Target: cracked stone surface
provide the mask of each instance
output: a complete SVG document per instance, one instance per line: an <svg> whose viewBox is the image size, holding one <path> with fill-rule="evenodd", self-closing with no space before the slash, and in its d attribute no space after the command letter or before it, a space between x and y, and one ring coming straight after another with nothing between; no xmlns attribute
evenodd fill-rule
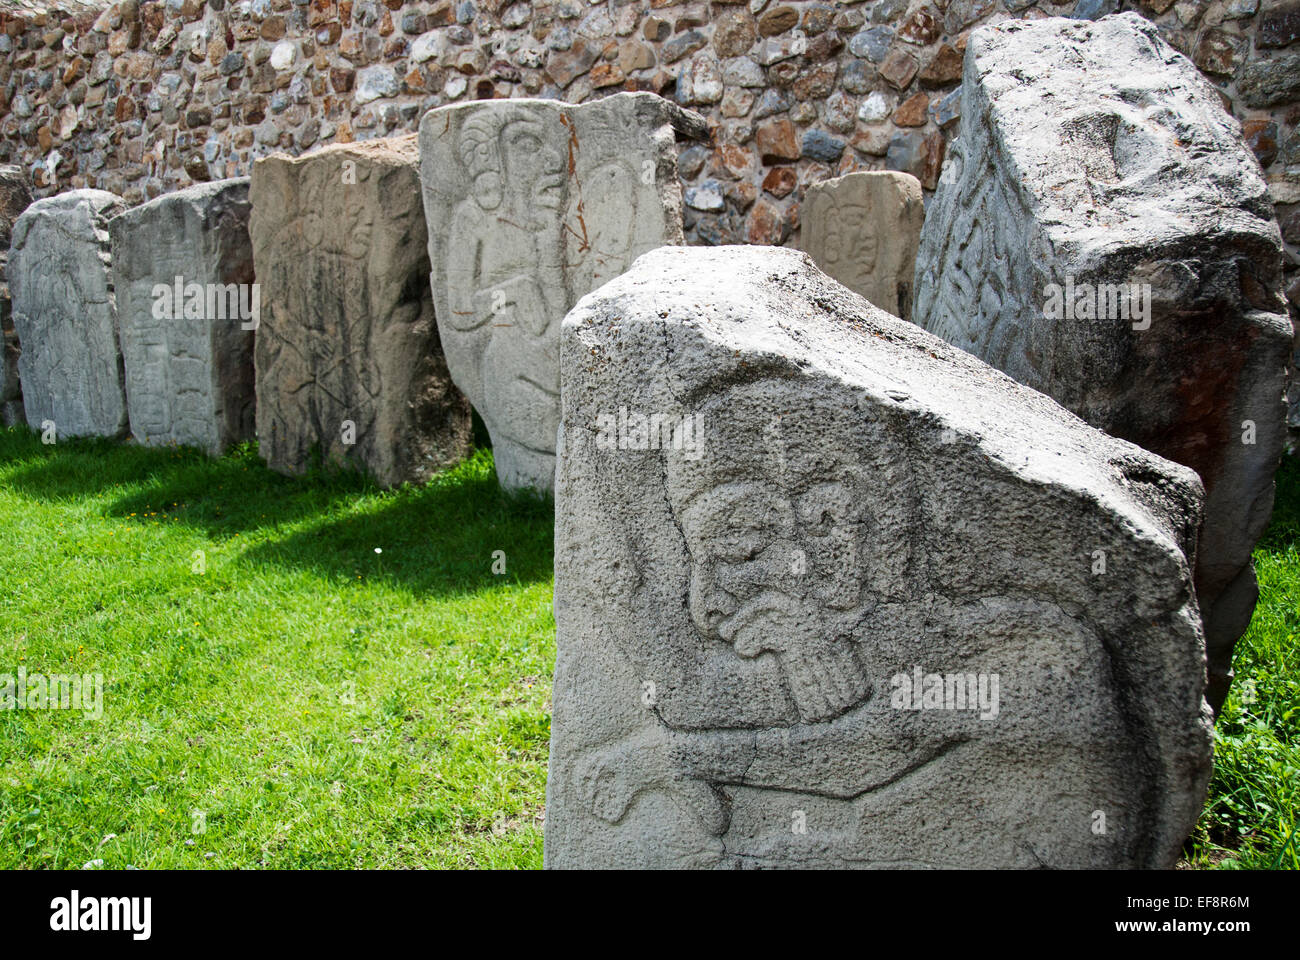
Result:
<svg viewBox="0 0 1300 960"><path fill-rule="evenodd" d="M84 188L33 202L14 224L8 269L15 332L22 347L18 361L27 423L39 431L51 420L59 437L89 435L116 437L126 434L128 422L112 280L108 221L125 208L117 195Z"/></svg>
<svg viewBox="0 0 1300 960"><path fill-rule="evenodd" d="M555 608L557 649L545 843L546 867L1171 867L1199 812L1211 766L1202 635L1187 558L1194 550L1202 487L1194 472L1090 427L1052 401L909 323L887 314L818 271L806 255L784 248L660 248L578 303L564 320L561 338L562 412L556 490ZM903 700L903 678L929 675L974 678L976 710Z"/></svg>
<svg viewBox="0 0 1300 960"><path fill-rule="evenodd" d="M325 461L363 467L383 486L422 481L466 456L471 446L471 415L469 403L452 382L440 342L430 290L425 221L420 197L417 137L413 135L332 146L295 158L279 153L257 160L252 173L250 230L256 274L262 293L262 316L254 342L259 452L273 469L293 475L305 471L318 451Z"/></svg>
<svg viewBox="0 0 1300 960"><path fill-rule="evenodd" d="M623 271L638 255L664 244L682 244L681 191L675 168L677 135L700 137L704 120L650 93L618 94L581 106L527 99L475 101L429 111L420 124L422 179L438 323L453 379L479 412L491 436L498 478L504 488L552 489L560 402L558 349L560 321L577 299Z"/></svg>
<svg viewBox="0 0 1300 960"><path fill-rule="evenodd" d="M114 278L131 432L138 442L150 445L191 445L215 455L255 434L255 404L253 374L253 330L243 328L256 322L253 299L254 271L248 224L250 210L248 177L197 185L134 207L110 221Z"/></svg>
<svg viewBox="0 0 1300 960"><path fill-rule="evenodd" d="M1282 297L1282 240L1261 170L1215 89L1142 18L1129 12L1091 22L1057 19L1008 22L974 31L967 45L962 90L962 137L951 147L924 226L917 260L915 322L1055 399L1091 424L1196 470L1208 491L1195 575L1208 646L1211 703L1217 710L1229 687L1233 646L1250 622L1258 593L1250 553L1272 514L1273 478L1285 437L1285 388L1293 332ZM1121 290L1145 290L1150 310L1135 319L1115 295ZM1084 305L1065 315L1066 298Z"/></svg>

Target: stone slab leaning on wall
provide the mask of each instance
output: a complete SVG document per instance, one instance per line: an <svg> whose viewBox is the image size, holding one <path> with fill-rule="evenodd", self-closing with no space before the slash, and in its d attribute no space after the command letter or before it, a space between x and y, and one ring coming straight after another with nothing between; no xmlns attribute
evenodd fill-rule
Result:
<svg viewBox="0 0 1300 960"><path fill-rule="evenodd" d="M51 421L58 436L97 435L116 437L125 435L128 422L114 293L112 286L108 221L125 208L119 198L109 192L88 189L72 191L34 202L14 225L8 272L15 330L22 348L18 363L28 424L43 432Z"/></svg>
<svg viewBox="0 0 1300 960"><path fill-rule="evenodd" d="M1285 433L1285 382L1292 332L1281 295L1281 245L1266 186L1234 120L1223 109L1218 94L1146 19L1124 13L1091 23L1059 19L1000 24L971 33L964 66L961 137L950 151L922 233L916 276L915 322L1057 400L1093 425L1197 470L1208 490L1195 574L1209 657L1210 701L1217 710L1230 684L1233 644L1248 626L1258 594L1250 554L1272 511L1274 475Z"/></svg>
<svg viewBox="0 0 1300 960"><path fill-rule="evenodd" d="M11 303L6 276L6 267L14 222L33 200L27 177L20 166L0 164L0 330L3 334L0 362L0 422L5 426L12 426L25 420L21 399L21 387L18 369L19 343L13 329Z"/></svg>
<svg viewBox="0 0 1300 960"><path fill-rule="evenodd" d="M800 210L802 247L823 271L886 312L910 320L915 259L925 212L920 181L909 174L891 171L854 173L809 186Z"/></svg>
<svg viewBox="0 0 1300 960"><path fill-rule="evenodd" d="M248 177L193 186L133 208L110 221L114 277L131 431L138 442L153 445L180 444L196 446L216 456L231 445L254 436L253 326L259 320L249 231Z"/></svg>
<svg viewBox="0 0 1300 960"><path fill-rule="evenodd" d="M675 130L702 136L703 120L652 94L618 94L581 107L540 100L493 100L431 110L421 121L420 144L424 197L438 322L453 378L480 413L492 437L497 474L503 487L549 490L553 487L555 436L559 420L559 325L566 312L580 297L623 271L637 255L661 245L682 243L681 196L675 169Z"/></svg>
<svg viewBox="0 0 1300 960"><path fill-rule="evenodd" d="M252 172L250 232L263 307L256 338L257 430L261 454L272 468L287 473L303 473L317 449L325 460L363 465L383 486L422 481L468 454L471 438L471 407L451 381L440 344L428 278L427 236L420 194L416 136L407 136L325 148L295 159L280 153L257 160Z"/></svg>
<svg viewBox="0 0 1300 960"><path fill-rule="evenodd" d="M556 487L556 666L544 860L548 867L812 866L1171 867L1199 814L1210 769L1211 733L1204 693L1204 647L1190 574L1202 488L1194 472L1091 428L1047 398L847 291L796 251L756 247L660 248L575 306L562 325L563 418ZM1110 557L1106 576L1092 570L1097 549Z"/></svg>

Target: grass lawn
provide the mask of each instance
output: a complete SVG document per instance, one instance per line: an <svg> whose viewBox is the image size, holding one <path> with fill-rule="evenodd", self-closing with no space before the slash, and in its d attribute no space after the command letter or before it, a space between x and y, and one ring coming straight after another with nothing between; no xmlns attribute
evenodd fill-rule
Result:
<svg viewBox="0 0 1300 960"><path fill-rule="evenodd" d="M551 612L552 506L538 499L502 494L485 451L424 487L384 493L351 474L288 479L269 472L248 448L216 461L195 453L89 441L44 446L26 429L0 432L0 673L103 674L103 718L97 722L70 711L0 711L0 867L76 868L96 859L106 868L540 867L554 630ZM1190 866L1300 867L1293 841L1300 777L1300 465L1291 459L1281 472L1275 520L1257 553L1262 599L1250 632L1239 648L1236 686L1221 720L1212 797L1188 851ZM505 573L493 573L494 551L504 551Z"/></svg>

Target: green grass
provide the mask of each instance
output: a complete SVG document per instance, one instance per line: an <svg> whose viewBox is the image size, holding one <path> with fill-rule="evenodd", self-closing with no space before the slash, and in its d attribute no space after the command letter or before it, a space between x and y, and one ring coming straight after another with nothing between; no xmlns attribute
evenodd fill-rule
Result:
<svg viewBox="0 0 1300 960"><path fill-rule="evenodd" d="M1294 835L1300 810L1300 458L1286 457L1277 477L1277 493L1272 522L1254 552L1261 597L1247 634L1238 643L1234 660L1236 679L1216 725L1215 769L1205 810L1189 845L1189 863L1199 867L1263 869L1300 869L1300 836Z"/></svg>
<svg viewBox="0 0 1300 960"><path fill-rule="evenodd" d="M383 492L356 475L319 473L291 480L267 471L250 447L215 461L196 453L90 441L45 446L28 430L0 431L0 672L99 673L104 677L104 714L99 722L65 711L0 711L0 868L75 868L96 859L106 868L538 867L540 863L554 633L551 611L552 509L550 502L500 493L486 451L422 487ZM1218 724L1215 774L1205 812L1187 848L1188 866L1300 868L1294 831L1300 792L1300 463L1289 458L1279 475L1275 517L1256 554L1262 597L1250 631L1238 646L1236 684ZM506 574L491 572L496 550L506 552Z"/></svg>
<svg viewBox="0 0 1300 960"><path fill-rule="evenodd" d="M99 858L105 868L539 867L555 633L551 612L552 506L543 500L502 495L484 451L426 486L383 493L355 474L277 477L247 448L214 462L197 453L85 441L46 446L25 429L0 433L0 672L103 673L103 718L97 722L68 711L0 711L0 867L76 868ZM495 550L505 552L505 575L492 572Z"/></svg>

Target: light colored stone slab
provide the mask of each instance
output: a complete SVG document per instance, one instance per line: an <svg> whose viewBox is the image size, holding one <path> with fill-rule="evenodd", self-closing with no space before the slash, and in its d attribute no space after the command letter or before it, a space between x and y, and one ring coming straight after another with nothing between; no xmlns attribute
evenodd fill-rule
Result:
<svg viewBox="0 0 1300 960"><path fill-rule="evenodd" d="M915 322L1054 398L1095 426L1197 470L1208 491L1195 578L1209 646L1210 702L1218 708L1230 683L1232 647L1249 623L1257 595L1250 555L1271 514L1274 475L1285 433L1284 390L1292 330L1281 295L1281 240L1261 171L1214 88L1142 18L1130 12L1091 22L1057 19L1004 23L972 32L967 48L962 89L962 135L951 147L924 226L917 263ZM1096 296L1136 284L1138 311ZM1063 305L1083 298L1085 309L1070 317Z"/></svg>
<svg viewBox="0 0 1300 960"><path fill-rule="evenodd" d="M451 381L440 345L429 281L425 223L420 195L416 136L332 146L295 158L279 153L255 161L252 174L250 231L263 311L256 337L257 429L261 454L273 469L293 474L307 470L315 449L328 461L364 466L383 486L422 481L467 455L471 441L471 407Z"/></svg>
<svg viewBox="0 0 1300 960"><path fill-rule="evenodd" d="M1203 640L1186 556L1194 549L1201 485L1192 471L1092 429L1050 400L910 324L885 314L821 273L798 251L757 247L663 248L639 258L630 271L582 300L564 320L561 351L563 410L556 493L555 613L558 642L544 852L548 867L1171 867L1200 810L1210 769L1211 733L1204 689ZM974 676L985 692L985 709L905 709L901 679L924 674ZM659 417L658 443L640 444L636 416ZM663 432L690 417L695 431L674 445Z"/></svg>
<svg viewBox="0 0 1300 960"><path fill-rule="evenodd" d="M904 319L910 319L916 253L925 212L920 181L910 174L894 171L855 172L810 186L800 207L801 245L821 270L882 309Z"/></svg>
<svg viewBox="0 0 1300 960"><path fill-rule="evenodd" d="M231 445L254 437L253 329L260 317L248 229L250 209L248 177L206 183L168 194L131 209L110 221L114 278L131 429L136 441L151 445L191 445L217 456Z"/></svg>
<svg viewBox="0 0 1300 960"><path fill-rule="evenodd" d="M453 377L480 413L491 435L498 478L504 487L549 490L553 487L555 438L559 414L558 335L561 318L579 297L622 272L636 256L663 244L682 244L681 195L675 168L675 128L694 128L703 121L651 93L618 94L582 106L528 99L476 101L427 112L420 125L422 176L438 322Z"/></svg>
<svg viewBox="0 0 1300 960"><path fill-rule="evenodd" d="M128 424L111 271L108 220L125 209L119 197L100 190L74 190L32 203L14 224L8 271L15 331L23 349L18 361L27 424L39 430L52 421L58 437L86 435L124 436Z"/></svg>

